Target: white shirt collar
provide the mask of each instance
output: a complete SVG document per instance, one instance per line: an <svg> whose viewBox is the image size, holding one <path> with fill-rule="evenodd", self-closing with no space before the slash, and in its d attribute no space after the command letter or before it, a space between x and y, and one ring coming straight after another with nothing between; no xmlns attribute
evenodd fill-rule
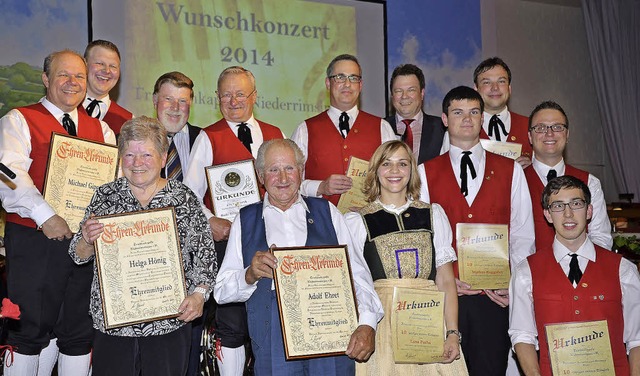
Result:
<svg viewBox="0 0 640 376"><path fill-rule="evenodd" d="M65 113L65 112L52 103L44 96L40 101L45 108L62 124L62 119ZM76 125L77 127L78 121L77 108L75 108L71 111L67 112Z"/></svg>
<svg viewBox="0 0 640 376"><path fill-rule="evenodd" d="M468 150L472 153L470 156L475 168L477 168L480 162L485 156L485 151L482 147L481 143L478 143ZM451 144L449 152L450 160L454 166L460 166L460 161L464 150Z"/></svg>
<svg viewBox="0 0 640 376"><path fill-rule="evenodd" d="M583 257L587 259L592 262L596 262L596 255L595 248L593 244L587 236L585 241L579 248L575 253L579 256ZM554 238L553 249L554 256L558 264L563 258L568 256L573 253L567 248L556 238Z"/></svg>
<svg viewBox="0 0 640 376"><path fill-rule="evenodd" d="M265 192L265 195L263 201L263 217L264 215L264 211L268 209L274 210L280 212L280 213L284 213L284 211L270 203L268 197L268 192ZM308 212L309 210L306 203L302 198L302 197L299 192L296 201L285 211L291 210L294 206L298 205L302 205L303 209Z"/></svg>

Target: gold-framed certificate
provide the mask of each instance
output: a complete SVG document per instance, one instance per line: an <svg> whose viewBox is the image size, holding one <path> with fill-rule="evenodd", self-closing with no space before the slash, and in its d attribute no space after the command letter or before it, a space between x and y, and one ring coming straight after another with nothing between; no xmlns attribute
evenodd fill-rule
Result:
<svg viewBox="0 0 640 376"><path fill-rule="evenodd" d="M179 316L178 308L186 296L185 279L181 252L178 238L174 207L107 216L97 217L98 221L104 225L104 230L95 243L96 247L95 261L97 268L106 329Z"/></svg>
<svg viewBox="0 0 640 376"><path fill-rule="evenodd" d="M518 143L506 142L490 140L484 139L480 140L482 146L485 150L514 160L521 156L522 150L522 145Z"/></svg>
<svg viewBox="0 0 640 376"><path fill-rule="evenodd" d="M457 246L459 278L470 285L472 289L507 289L510 281L508 226L504 224L458 223L456 227L456 240Z"/></svg>
<svg viewBox="0 0 640 376"><path fill-rule="evenodd" d="M352 334L358 325L357 305L351 276L351 272L346 245L327 247L273 248L270 250L277 259L277 267L274 271L275 288L283 334L286 360L294 359L338 355L344 354L347 348Z"/></svg>
<svg viewBox="0 0 640 376"><path fill-rule="evenodd" d="M259 183L256 176L254 164L252 159L218 165L210 166L205 168L210 195L213 205L213 212L217 217L226 219L232 221L242 207L260 201Z"/></svg>
<svg viewBox="0 0 640 376"><path fill-rule="evenodd" d="M444 329L444 292L410 288L394 287L393 298L393 308L391 315L392 346L395 363L431 363L443 361Z"/></svg>
<svg viewBox="0 0 640 376"><path fill-rule="evenodd" d="M366 197L362 190L363 189L369 162L352 156L350 159L346 175L352 179L352 187L346 192L341 195L337 207L343 214L349 212L351 207L357 207L359 208L367 205Z"/></svg>
<svg viewBox="0 0 640 376"><path fill-rule="evenodd" d="M84 216L86 208L89 204L96 188L115 179L118 171L118 150L116 146L83 139L63 134L53 133L51 138L50 147L43 190L43 197L56 213L66 221L71 231L75 233L79 230L79 225Z"/></svg>
<svg viewBox="0 0 640 376"><path fill-rule="evenodd" d="M545 330L553 375L583 375L616 376L607 322L607 320L554 324L545 324Z"/></svg>

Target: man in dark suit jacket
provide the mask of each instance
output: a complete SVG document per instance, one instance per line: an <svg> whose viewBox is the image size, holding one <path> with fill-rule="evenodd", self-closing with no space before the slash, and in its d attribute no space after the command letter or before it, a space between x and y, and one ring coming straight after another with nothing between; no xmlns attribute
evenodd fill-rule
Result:
<svg viewBox="0 0 640 376"><path fill-rule="evenodd" d="M411 147L418 164L422 163L439 155L445 131L441 118L434 116L428 115L422 110L425 87L425 80L422 70L413 64L404 64L396 67L391 76L390 86L392 97L392 102L395 113L385 119L389 122L396 134Z"/></svg>

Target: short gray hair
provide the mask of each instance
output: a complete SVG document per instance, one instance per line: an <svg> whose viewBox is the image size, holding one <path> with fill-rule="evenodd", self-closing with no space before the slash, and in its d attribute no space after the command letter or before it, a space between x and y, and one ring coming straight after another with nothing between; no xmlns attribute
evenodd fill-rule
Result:
<svg viewBox="0 0 640 376"><path fill-rule="evenodd" d="M125 122L122 127L118 139L118 152L122 156L130 141L140 141L151 140L160 155L166 154L169 148L169 145L166 128L162 125L158 119L145 116L137 117Z"/></svg>
<svg viewBox="0 0 640 376"><path fill-rule="evenodd" d="M289 139L273 139L263 143L258 150L258 154L256 160L256 169L260 177L264 177L265 169L265 156L269 148L273 146L277 146L286 147L290 148L294 153L296 164L301 174L304 170L305 160L304 154L295 142Z"/></svg>
<svg viewBox="0 0 640 376"><path fill-rule="evenodd" d="M219 90L222 82L226 76L231 75L240 75L244 74L249 78L251 83L254 91L256 89L255 78L252 72L240 66L232 66L225 69L221 72L217 81L217 90Z"/></svg>

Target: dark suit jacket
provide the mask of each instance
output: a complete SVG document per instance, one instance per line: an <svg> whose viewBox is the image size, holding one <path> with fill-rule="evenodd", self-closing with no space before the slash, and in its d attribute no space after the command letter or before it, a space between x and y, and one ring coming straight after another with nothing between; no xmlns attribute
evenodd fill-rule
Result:
<svg viewBox="0 0 640 376"><path fill-rule="evenodd" d="M417 163L420 164L440 155L440 151L445 131L446 130L442 121L441 118L423 113L422 133L419 145L420 150L419 150ZM384 119L389 122L395 133L399 136L396 124L396 117L395 114Z"/></svg>
<svg viewBox="0 0 640 376"><path fill-rule="evenodd" d="M196 138L199 134L202 129L202 128L195 126L191 125L188 121L186 125L188 127L189 137L189 146L191 151L191 147L192 148Z"/></svg>

